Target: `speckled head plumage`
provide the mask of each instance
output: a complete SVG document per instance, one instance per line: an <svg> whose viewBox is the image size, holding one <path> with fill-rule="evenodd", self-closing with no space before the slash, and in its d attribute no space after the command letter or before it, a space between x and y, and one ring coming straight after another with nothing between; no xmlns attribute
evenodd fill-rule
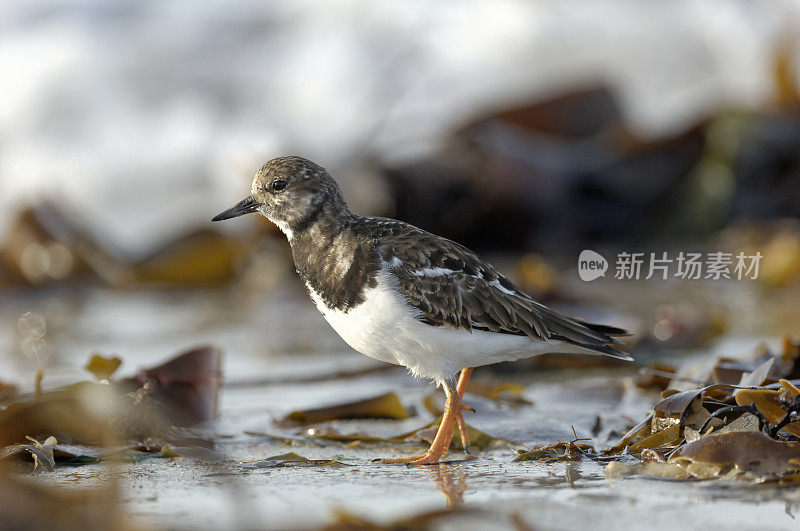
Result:
<svg viewBox="0 0 800 531"><path fill-rule="evenodd" d="M289 236L308 227L323 216L335 216L349 213L346 202L337 184L325 169L309 160L296 156L285 156L272 159L263 164L254 177L251 190L251 195L227 210L214 217L213 222L257 212L268 218Z"/></svg>

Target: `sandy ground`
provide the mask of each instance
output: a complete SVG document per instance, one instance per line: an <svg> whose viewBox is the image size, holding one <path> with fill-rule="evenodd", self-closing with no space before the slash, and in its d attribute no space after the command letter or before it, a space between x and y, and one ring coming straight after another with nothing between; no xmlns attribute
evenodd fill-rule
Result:
<svg viewBox="0 0 800 531"><path fill-rule="evenodd" d="M384 525L427 512L433 527L447 529L464 522L469 528L536 529L594 528L704 529L713 524L741 528L793 529L800 504L800 489L730 483L627 479L606 480L603 464L589 460L555 463L513 462L517 449L573 439L572 429L599 447L607 446L611 431L625 428L624 416L638 420L656 399L628 384L636 369L531 372L520 365L476 372L476 380L519 382L530 405L500 403L472 394L465 401L477 411L466 418L470 426L511 442L475 452L477 459L462 462L463 454L454 452L451 464L412 468L371 463L374 458L415 453L423 448L418 444L362 443L353 447L344 442L310 438L308 428L274 423L289 411L347 401L395 391L413 414L408 420L342 420L313 428L386 437L423 426L433 419L422 403L433 387L397 368L346 379L329 379L313 383L291 382L298 378L374 366L374 361L349 350L298 292L289 291L265 298L248 298L244 293L127 293L90 290L79 295L64 293L43 298L12 297L3 309L3 366L11 381L30 382L35 360L19 357L13 318L25 307L48 316L45 387L85 378L80 368L90 352L116 353L124 359L121 375L168 358L172 354L193 345L211 343L224 348L225 381L219 419L199 428L199 432L215 441L213 458L146 458L139 461L58 468L55 472L38 474L34 481L71 488L102 488L120 484L124 510L134 524L167 528L314 528L340 520L341 512ZM342 466L279 465L267 457L293 452L310 459L336 459ZM591 436L599 416L601 430Z"/></svg>

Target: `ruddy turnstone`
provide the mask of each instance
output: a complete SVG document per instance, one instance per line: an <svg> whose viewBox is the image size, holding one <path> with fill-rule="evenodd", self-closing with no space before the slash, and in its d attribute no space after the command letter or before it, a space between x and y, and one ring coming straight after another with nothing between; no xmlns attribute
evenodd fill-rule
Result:
<svg viewBox="0 0 800 531"><path fill-rule="evenodd" d="M328 323L354 349L372 358L407 367L413 374L431 379L444 388L447 398L444 416L430 449L422 455L383 461L434 464L447 451L457 422L465 450L469 446L463 416L462 396L473 367L525 358L549 352L596 353L626 360L633 359L616 348L621 344L614 336L625 335L624 329L588 323L559 314L532 299L486 261L462 245L394 219L359 216L351 212L336 182L323 167L301 157L287 156L267 161L255 175L250 196L213 218L213 222L258 212L279 227L290 243L296 269L309 294Z"/></svg>

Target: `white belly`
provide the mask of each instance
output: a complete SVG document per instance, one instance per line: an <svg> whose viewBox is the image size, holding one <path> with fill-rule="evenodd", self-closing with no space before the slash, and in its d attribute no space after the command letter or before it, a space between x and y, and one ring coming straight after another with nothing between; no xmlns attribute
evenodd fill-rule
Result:
<svg viewBox="0 0 800 531"><path fill-rule="evenodd" d="M385 269L378 274L377 286L366 291L364 302L346 312L328 309L315 291L309 285L309 292L321 313L338 334L354 349L368 356L387 362L406 366L414 374L440 381L454 376L456 372L464 368L515 360L549 352L564 350L560 341L538 341L527 337L481 331L468 331L444 326L436 327L420 322L416 317L420 312L411 306L396 289L396 282L390 273Z"/></svg>

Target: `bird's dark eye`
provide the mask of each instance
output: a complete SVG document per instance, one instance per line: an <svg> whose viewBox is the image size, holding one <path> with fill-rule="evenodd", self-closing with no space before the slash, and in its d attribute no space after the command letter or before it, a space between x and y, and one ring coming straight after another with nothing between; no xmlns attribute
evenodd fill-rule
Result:
<svg viewBox="0 0 800 531"><path fill-rule="evenodd" d="M287 181L280 179L271 182L270 187L271 191L277 192L281 191L285 189L287 185Z"/></svg>

